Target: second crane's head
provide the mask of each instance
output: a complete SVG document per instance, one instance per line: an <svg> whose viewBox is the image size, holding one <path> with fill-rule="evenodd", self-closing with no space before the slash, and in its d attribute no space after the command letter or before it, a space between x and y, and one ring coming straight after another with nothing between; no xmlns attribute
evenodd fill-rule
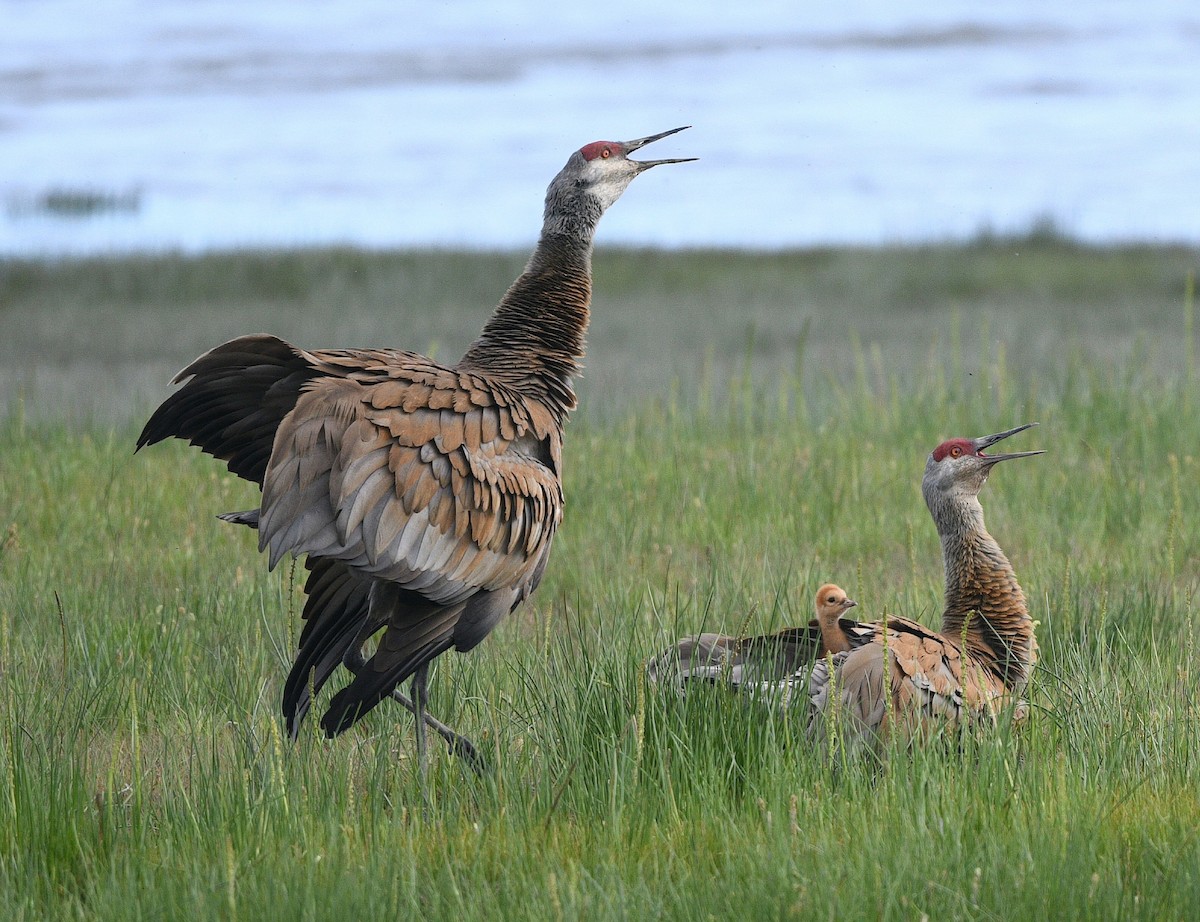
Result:
<svg viewBox="0 0 1200 922"><path fill-rule="evenodd" d="M573 219L583 217L593 224L607 208L617 200L636 176L656 165L687 162L697 158L646 160L633 160L629 154L655 141L684 130L688 125L631 141L596 141L586 145L571 155L566 164L550 185L546 199L546 219L563 218L567 224L574 223Z"/></svg>
<svg viewBox="0 0 1200 922"><path fill-rule="evenodd" d="M979 493L994 465L1002 461L1042 454L1041 450L1006 453L988 454L983 450L1002 440L1036 425L1031 423L998 433L973 439L961 438L950 439L937 446L928 457L922 484L924 498L931 509L945 500L961 497L974 497Z"/></svg>

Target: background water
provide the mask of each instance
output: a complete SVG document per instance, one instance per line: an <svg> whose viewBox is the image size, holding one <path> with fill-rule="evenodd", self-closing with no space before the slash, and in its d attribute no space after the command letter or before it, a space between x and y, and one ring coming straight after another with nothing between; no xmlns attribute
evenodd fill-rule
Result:
<svg viewBox="0 0 1200 922"><path fill-rule="evenodd" d="M693 0L608 0L604 3L500 2L301 4L279 0L134 3L90 0L0 0L0 253L61 253L349 242L371 246L525 246L537 236L544 187L572 150L595 138L628 139L688 123L696 127L651 149L659 156L700 156L700 162L649 173L601 225L602 243L767 247L830 242L874 243L964 237L986 230L1019 231L1046 220L1085 240L1200 240L1200 4L1167 0L1050 5L1038 0L888 2L696 4Z"/></svg>

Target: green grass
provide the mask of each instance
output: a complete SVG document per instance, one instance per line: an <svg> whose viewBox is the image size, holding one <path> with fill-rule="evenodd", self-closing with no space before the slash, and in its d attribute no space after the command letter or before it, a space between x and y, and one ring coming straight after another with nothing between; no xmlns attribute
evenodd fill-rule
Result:
<svg viewBox="0 0 1200 922"><path fill-rule="evenodd" d="M952 395L997 366L1023 380L1058 384L1068 363L1096 363L1107 372L1132 359L1137 372L1174 373L1188 362L1179 307L1189 273L1198 269L1195 250L1163 247L1088 248L1035 234L1028 239L985 239L973 245L866 250L836 249L776 253L599 251L595 261L595 299L582 398L589 414L609 416L652 401L704 408L751 371L765 398L809 396L863 378L874 386L919 387L931 375L944 379ZM455 359L475 337L494 304L523 265L527 254L398 253L328 250L46 262L0 260L0 414L20 395L30 419L49 416L105 425L143 416L158 403L172 374L199 353L237 335L263 330L311 347L394 345Z"/></svg>
<svg viewBox="0 0 1200 922"><path fill-rule="evenodd" d="M441 660L433 682L433 710L482 745L497 769L491 781L466 776L432 739L431 807L421 808L408 715L387 703L342 739L286 741L277 707L302 604L298 566L267 574L249 533L215 521L213 513L254 504L254 490L187 445L168 443L131 457L138 420L176 366L224 337L265 327L311 344L385 343L457 353L522 260L509 256L320 253L0 266L9 414L0 425L0 885L8 919L275 918L761 918L1188 919L1200 903L1200 668L1196 647L1200 578L1200 393L1186 280L1197 254L1165 249L1086 250L1060 242L992 241L969 247L775 254L598 254L597 307L583 411L567 431L567 514L543 587L475 653ZM1048 448L1048 455L999 467L982 494L989 522L1028 591L1043 650L1028 728L836 771L806 748L799 728L710 688L682 701L642 683L641 662L678 635L703 628L766 630L807 619L813 587L834 579L859 601L861 618L896 612L936 623L941 580L938 543L916 487L926 452L945 436L989 433L1031 419L1043 423L1013 448ZM466 306L396 319L383 308L392 299ZM92 380L84 402L66 402L64 382ZM137 369L146 350L155 374Z"/></svg>

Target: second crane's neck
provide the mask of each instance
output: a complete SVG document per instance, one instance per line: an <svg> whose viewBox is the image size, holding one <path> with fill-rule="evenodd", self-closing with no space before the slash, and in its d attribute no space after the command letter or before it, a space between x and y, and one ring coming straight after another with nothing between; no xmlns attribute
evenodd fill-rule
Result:
<svg viewBox="0 0 1200 922"><path fill-rule="evenodd" d="M591 293L591 262L593 222L591 226L564 228L548 214L545 227L534 252L521 276L512 284L475 341L461 360L460 367L481 372L523 394L543 402L561 424L577 403L571 380L578 374L584 354Z"/></svg>
<svg viewBox="0 0 1200 922"><path fill-rule="evenodd" d="M997 542L985 527L982 508L976 496L962 496L949 499L932 509L941 539L945 572L945 607L941 633L958 643L965 641L967 652L998 676L1010 690L1018 690L1025 685L1037 657L1037 645L1025 597L1010 563Z"/></svg>

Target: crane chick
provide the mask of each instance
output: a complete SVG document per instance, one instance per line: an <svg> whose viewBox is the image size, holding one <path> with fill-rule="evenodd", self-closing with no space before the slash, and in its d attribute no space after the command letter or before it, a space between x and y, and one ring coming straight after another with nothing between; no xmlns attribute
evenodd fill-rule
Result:
<svg viewBox="0 0 1200 922"><path fill-rule="evenodd" d="M814 597L814 618L804 627L787 628L772 634L743 637L713 633L704 633L687 637L647 661L647 676L651 681L677 684L681 690L693 679L724 680L735 686L757 687L763 684L785 681L820 658L852 648L870 637L872 632L841 616L857 604L837 585L829 583L821 586Z"/></svg>
<svg viewBox="0 0 1200 922"><path fill-rule="evenodd" d="M857 606L856 602L848 597L845 591L835 584L825 584L818 589L814 602L816 617L820 631L822 644L817 656L847 652L852 648L852 640L846 629L840 622L841 617L851 608Z"/></svg>

